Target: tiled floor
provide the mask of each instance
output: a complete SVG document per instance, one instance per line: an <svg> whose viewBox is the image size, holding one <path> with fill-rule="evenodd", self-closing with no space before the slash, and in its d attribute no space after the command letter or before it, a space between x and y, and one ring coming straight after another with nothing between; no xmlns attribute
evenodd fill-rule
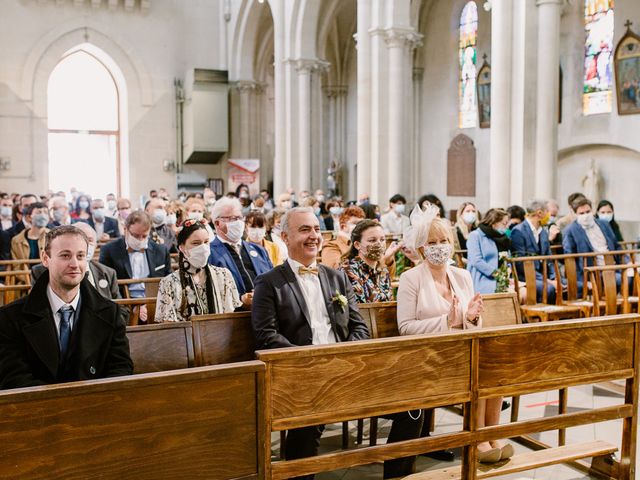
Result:
<svg viewBox="0 0 640 480"><path fill-rule="evenodd" d="M569 389L568 412L576 412L588 409L623 404L623 395L605 390L597 386L582 386ZM567 444L592 440L604 440L620 447L622 420L571 428L567 430ZM556 414L558 407L558 391L549 391L521 397L519 418L524 419L539 418ZM584 474L577 470L563 465L556 465L525 472L497 477L502 479L517 480L533 479L538 480L573 480L595 478ZM316 475L316 480L365 480L382 479L382 464L373 464ZM436 412L436 433L462 429L461 417L443 408L438 408ZM340 450L341 443L341 425L328 425L321 440L321 452ZM419 457L417 463L417 471L433 470L460 464L460 448L456 452L456 461L446 465L426 457ZM548 444L557 444L557 431L548 431L533 436ZM390 423L381 419L379 429L379 443L386 441ZM272 435L274 454L279 453L279 435ZM351 445L355 443L356 427L353 421L350 429ZM514 443L516 454L528 451L524 446ZM502 412L502 423L509 422L510 410Z"/></svg>

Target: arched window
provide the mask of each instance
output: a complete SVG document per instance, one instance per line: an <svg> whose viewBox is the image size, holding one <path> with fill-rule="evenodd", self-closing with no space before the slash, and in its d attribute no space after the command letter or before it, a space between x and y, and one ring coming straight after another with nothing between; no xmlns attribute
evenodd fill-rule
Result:
<svg viewBox="0 0 640 480"><path fill-rule="evenodd" d="M476 81L477 72L476 68L477 56L477 43L478 21L477 4L473 1L469 1L463 9L460 17L459 32L459 128L470 128L476 126L477 116L477 104Z"/></svg>
<svg viewBox="0 0 640 480"><path fill-rule="evenodd" d="M109 70L93 55L83 50L75 50L65 55L50 75L48 86L48 103L49 189L67 191L73 186L91 195L104 197L108 192L119 192L119 98L117 86Z"/></svg>
<svg viewBox="0 0 640 480"><path fill-rule="evenodd" d="M612 55L613 49L614 21L614 0L585 0L585 46L584 69L583 111L584 115L604 113L611 113L612 107L613 59Z"/></svg>

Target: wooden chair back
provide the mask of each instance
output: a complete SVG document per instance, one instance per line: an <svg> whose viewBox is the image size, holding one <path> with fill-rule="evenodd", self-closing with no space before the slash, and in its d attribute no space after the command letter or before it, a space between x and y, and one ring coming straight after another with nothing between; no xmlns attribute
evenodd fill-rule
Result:
<svg viewBox="0 0 640 480"><path fill-rule="evenodd" d="M482 327L488 327L514 325L522 323L521 316L521 312L518 297L516 293L497 293L495 294L488 294L482 295L484 307L482 315Z"/></svg>
<svg viewBox="0 0 640 480"><path fill-rule="evenodd" d="M631 313L632 307L631 297L635 292L636 296L635 303L636 311L640 311L640 303L638 302L637 295L640 290L640 276L638 273L639 264L628 264L626 265L610 265L591 267L585 268L585 275L588 275L592 288L594 307L594 316L599 313L601 305L604 305L606 315L613 315L617 314L619 309L618 296L617 274L621 275L620 289L621 313ZM629 271L632 276L627 276Z"/></svg>
<svg viewBox="0 0 640 480"><path fill-rule="evenodd" d="M397 323L397 302L378 302L376 303L369 303L359 304L359 308L370 329L371 338L380 338L397 337L399 334Z"/></svg>
<svg viewBox="0 0 640 480"><path fill-rule="evenodd" d="M245 361L254 359L255 342L251 325L251 312L239 312L233 313L193 316L191 320L193 326L195 361L197 366L212 365Z"/></svg>
<svg viewBox="0 0 640 480"><path fill-rule="evenodd" d="M159 284L163 277L148 277L150 278L136 279L119 279L117 282L121 289L123 293L123 298L131 298L129 289L131 284L138 284L142 283L145 287L145 296L150 298L151 297L157 297L158 293Z"/></svg>
<svg viewBox="0 0 640 480"><path fill-rule="evenodd" d="M466 268L466 258L467 250L455 250L454 253L453 258L456 263L456 266L460 268Z"/></svg>
<svg viewBox="0 0 640 480"><path fill-rule="evenodd" d="M133 361L135 374L175 370L195 366L192 327L191 322L171 322L169 323L134 326L127 327L127 336L129 343L131 357Z"/></svg>
<svg viewBox="0 0 640 480"><path fill-rule="evenodd" d="M157 299L156 297L143 297L141 298L132 298L114 299L113 301L118 304L123 306L128 309L130 313L129 318L129 325L133 326L140 324L139 307L143 305L147 305L147 324L150 324L154 322Z"/></svg>
<svg viewBox="0 0 640 480"><path fill-rule="evenodd" d="M231 366L218 366L14 390L0 391L0 440L3 450L0 456L0 470L5 478L16 480L46 480L56 478L88 478L153 480L164 478L264 479L263 467L266 462L264 446L264 404L260 394L264 384L265 366L260 362L248 362Z"/></svg>
<svg viewBox="0 0 640 480"><path fill-rule="evenodd" d="M536 263L541 261L542 267L542 278L545 285L548 278L548 265L546 261L542 261L539 259L545 257L516 257L510 259L512 269L515 288L516 292L520 289L520 279L523 275L526 286L526 296L525 305L535 305L537 302L536 273ZM542 294L541 303L547 304L547 289L543 287ZM561 296L557 295L559 301ZM514 273L519 271L519 274Z"/></svg>
<svg viewBox="0 0 640 480"><path fill-rule="evenodd" d="M28 295L31 289L31 284L22 284L20 285L0 285L0 297L1 305L6 305L12 302L21 297Z"/></svg>

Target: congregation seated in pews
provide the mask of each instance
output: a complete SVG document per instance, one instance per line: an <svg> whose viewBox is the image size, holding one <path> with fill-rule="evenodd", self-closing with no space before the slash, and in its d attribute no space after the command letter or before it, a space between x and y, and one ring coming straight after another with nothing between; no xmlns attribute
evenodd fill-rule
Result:
<svg viewBox="0 0 640 480"><path fill-rule="evenodd" d="M222 456L188 465L185 456L178 464L186 473L197 464L224 478L287 478L384 460L384 478L399 478L413 474L416 455L463 446L461 477L467 479L477 462L500 463L495 472L507 472L586 457L605 458L616 449L601 442L550 449L546 458L541 455L518 459L508 438L543 429L564 428L598 419L634 422L637 397L629 396L621 410L601 409L594 415L565 416L568 385L627 378L627 389L634 386L635 362L637 315L616 318L627 336L612 333L612 320L579 321L574 319L638 312L638 250L622 250L606 210L594 221L589 200L577 196L572 206L574 217L562 233L564 252L552 252L549 232L550 202L535 200L528 204L524 221L510 232L508 211L493 208L483 218L472 203L461 207L457 227L443 217L441 206L422 202L405 218L402 198L390 203L387 225L402 226L400 236L354 205L342 210L335 233L320 231L323 201L309 200L313 207L293 207L268 217L235 199L204 200L194 197L193 205L203 206L202 218L191 218L179 203L170 215L168 199L147 201L147 211L122 209L122 218L103 224L99 242L90 221L101 223L104 204L81 196L77 200L72 227L59 212L51 229L42 227L44 245L35 248L35 257L0 261L4 306L0 311L0 389L0 409L37 400L52 403L69 394L93 399L149 387L174 391L175 385L211 383L201 394L241 383L249 390L219 399L223 414L217 422L199 398L175 397L178 404L208 416L198 434L213 433L202 443L232 450L231 432L250 432L237 447L244 470L224 469ZM547 360L528 351L528 342L543 344L559 334L558 356L573 352L580 341L593 343L606 333L605 348L621 347L609 364L601 359L586 370L578 355L570 370L553 378L524 365ZM503 395L513 396L511 422L518 421L518 394L560 388L560 420L498 425ZM317 442L327 424L371 417L371 449L347 450L318 457ZM465 406L461 433L431 435L431 409L460 403ZM146 438L169 397L138 413L147 423L139 438ZM32 220L42 207L35 201L26 205L22 233L31 247ZM125 463L146 479L158 474L157 466L127 457ZM393 419L387 445L376 445L377 417ZM270 433L284 432L279 461L269 460ZM52 390L42 387L32 397L10 389L67 382ZM98 411L88 411L80 431L89 436ZM181 442L187 429L161 432L167 442ZM635 432L625 431L622 455L628 459ZM516 326L523 322L570 319L563 324ZM20 478L38 478L33 466L23 462ZM95 379L133 374L151 375L103 382ZM123 227L123 237L106 242L115 225ZM516 362L520 378L497 361ZM74 465L80 471L101 466L108 457L96 459L96 466ZM165 243L175 237L177 251L172 258ZM234 422L238 411L249 412L248 421ZM506 383L495 383L490 372L500 371ZM453 250L461 234L468 250ZM449 354L450 365L431 361ZM60 428L60 417L51 415L52 428ZM624 479L626 463L621 462L617 473ZM60 195L51 204L60 210ZM283 262L274 268L271 256ZM357 367L366 362L366 376ZM368 204L369 215L378 207Z"/></svg>

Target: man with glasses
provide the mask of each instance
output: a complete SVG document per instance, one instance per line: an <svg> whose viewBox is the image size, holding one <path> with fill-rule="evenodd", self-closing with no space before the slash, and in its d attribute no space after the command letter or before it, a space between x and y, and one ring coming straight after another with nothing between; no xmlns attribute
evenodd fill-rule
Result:
<svg viewBox="0 0 640 480"><path fill-rule="evenodd" d="M238 199L234 198L223 197L217 201L213 208L211 216L216 232L216 237L210 244L211 253L208 264L229 269L233 275L240 297L248 292L251 300L255 277L271 270L273 266L266 251L258 245L244 241L242 237L245 229L245 223L241 213L242 207Z"/></svg>

